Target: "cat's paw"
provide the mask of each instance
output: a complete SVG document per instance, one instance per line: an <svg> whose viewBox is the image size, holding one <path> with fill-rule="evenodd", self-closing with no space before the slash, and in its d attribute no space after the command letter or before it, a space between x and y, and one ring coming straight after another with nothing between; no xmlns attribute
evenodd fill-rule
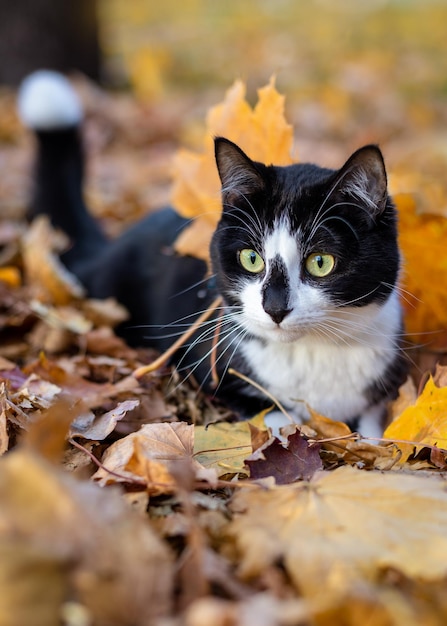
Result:
<svg viewBox="0 0 447 626"><path fill-rule="evenodd" d="M358 430L361 436L367 439L372 443L379 443L379 441L383 436L383 425L384 409L383 405L377 405L372 407L363 413L358 422Z"/></svg>
<svg viewBox="0 0 447 626"><path fill-rule="evenodd" d="M271 430L272 435L282 441L286 441L287 438L281 434L281 429L282 427L298 422L292 422L285 414L278 410L271 412L264 416L264 422L267 427Z"/></svg>

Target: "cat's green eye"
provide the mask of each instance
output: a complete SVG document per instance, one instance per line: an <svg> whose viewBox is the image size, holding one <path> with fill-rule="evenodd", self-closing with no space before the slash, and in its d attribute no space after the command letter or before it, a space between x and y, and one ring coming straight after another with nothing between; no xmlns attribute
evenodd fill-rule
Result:
<svg viewBox="0 0 447 626"><path fill-rule="evenodd" d="M255 250L251 249L244 249L239 252L239 260L242 267L246 270L252 273L259 273L263 271L265 267L265 264L263 259Z"/></svg>
<svg viewBox="0 0 447 626"><path fill-rule="evenodd" d="M305 266L308 273L315 277L324 277L330 274L334 268L335 264L335 259L332 255L323 253L313 253L306 259Z"/></svg>

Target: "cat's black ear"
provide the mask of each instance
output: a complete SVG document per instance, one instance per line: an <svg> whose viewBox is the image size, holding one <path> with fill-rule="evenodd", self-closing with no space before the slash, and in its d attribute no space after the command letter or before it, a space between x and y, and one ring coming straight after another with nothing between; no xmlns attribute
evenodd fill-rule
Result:
<svg viewBox="0 0 447 626"><path fill-rule="evenodd" d="M379 148L374 145L368 145L356 151L348 160L339 172L337 189L345 195L352 196L364 206L373 218L378 217L382 213L386 206L388 197L387 186L387 176L383 157Z"/></svg>
<svg viewBox="0 0 447 626"><path fill-rule="evenodd" d="M222 193L224 198L230 205L233 198L239 196L243 197L263 190L265 186L265 182L260 171L261 164L253 162L236 144L222 137L215 138L215 155L217 167L222 185Z"/></svg>

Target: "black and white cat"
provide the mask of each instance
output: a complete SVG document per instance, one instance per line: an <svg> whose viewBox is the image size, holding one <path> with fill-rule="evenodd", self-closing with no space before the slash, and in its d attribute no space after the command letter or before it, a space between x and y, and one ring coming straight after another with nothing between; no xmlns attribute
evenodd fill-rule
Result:
<svg viewBox="0 0 447 626"><path fill-rule="evenodd" d="M205 262L191 257L178 257L171 246L188 222L168 207L150 216L110 243L86 209L82 194L83 159L80 138L82 110L69 83L57 73L39 72L26 79L19 94L19 109L23 122L36 132L38 150L33 215L48 213L54 226L65 230L73 244L61 259L77 275L92 297L114 296L130 310L131 322L119 329L129 342L166 349L176 332L185 330L218 294L223 298L217 348L217 368L221 378L216 394L243 417L250 417L272 402L263 392L227 372L230 366L260 384L286 408L298 423L308 416L307 405L333 419L349 422L366 436L379 437L387 402L394 397L407 372L407 361L401 350L403 326L397 286L400 264L394 207L387 193L386 171L380 150L372 145L357 150L338 171L300 163L286 167L268 166L251 160L237 145L221 137L215 140L216 161L222 184L223 213L211 243L212 274L208 276ZM205 389L211 389L209 356L216 325L216 319L204 323L190 344L174 357L179 368L191 370ZM276 410L268 419L276 427L287 420Z"/></svg>

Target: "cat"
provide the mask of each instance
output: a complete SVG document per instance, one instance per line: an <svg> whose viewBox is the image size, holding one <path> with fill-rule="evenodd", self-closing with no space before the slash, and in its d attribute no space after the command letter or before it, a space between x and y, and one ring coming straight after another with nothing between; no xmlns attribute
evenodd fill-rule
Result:
<svg viewBox="0 0 447 626"><path fill-rule="evenodd" d="M25 79L19 94L19 111L24 124L33 130L37 139L35 190L30 216L46 213L55 227L64 230L72 240L71 248L60 257L68 268L79 278L92 298L114 297L129 309L131 320L118 329L131 345L150 345L162 351L219 295L223 304L211 320L204 322L189 344L178 351L173 360L181 372L192 372L202 387L234 410L240 418L248 418L272 404L273 397L298 424L309 417L309 407L333 419L344 421L367 437L380 437L387 405L407 377L408 365L402 349L403 325L398 285L400 268L396 211L387 190L387 177L382 153L374 144L358 149L338 171L305 163L283 166L266 165L252 160L240 147L222 136L215 139L216 164L222 184L222 215L210 243L211 273L202 260L173 253L173 242L189 222L170 208L164 208L142 220L116 240L109 242L86 208L83 197L82 109L68 80L54 72L38 72ZM268 415L268 423L277 429L289 419L278 409ZM214 388L209 367L213 340L219 384ZM229 367L256 382L256 387L229 372Z"/></svg>

